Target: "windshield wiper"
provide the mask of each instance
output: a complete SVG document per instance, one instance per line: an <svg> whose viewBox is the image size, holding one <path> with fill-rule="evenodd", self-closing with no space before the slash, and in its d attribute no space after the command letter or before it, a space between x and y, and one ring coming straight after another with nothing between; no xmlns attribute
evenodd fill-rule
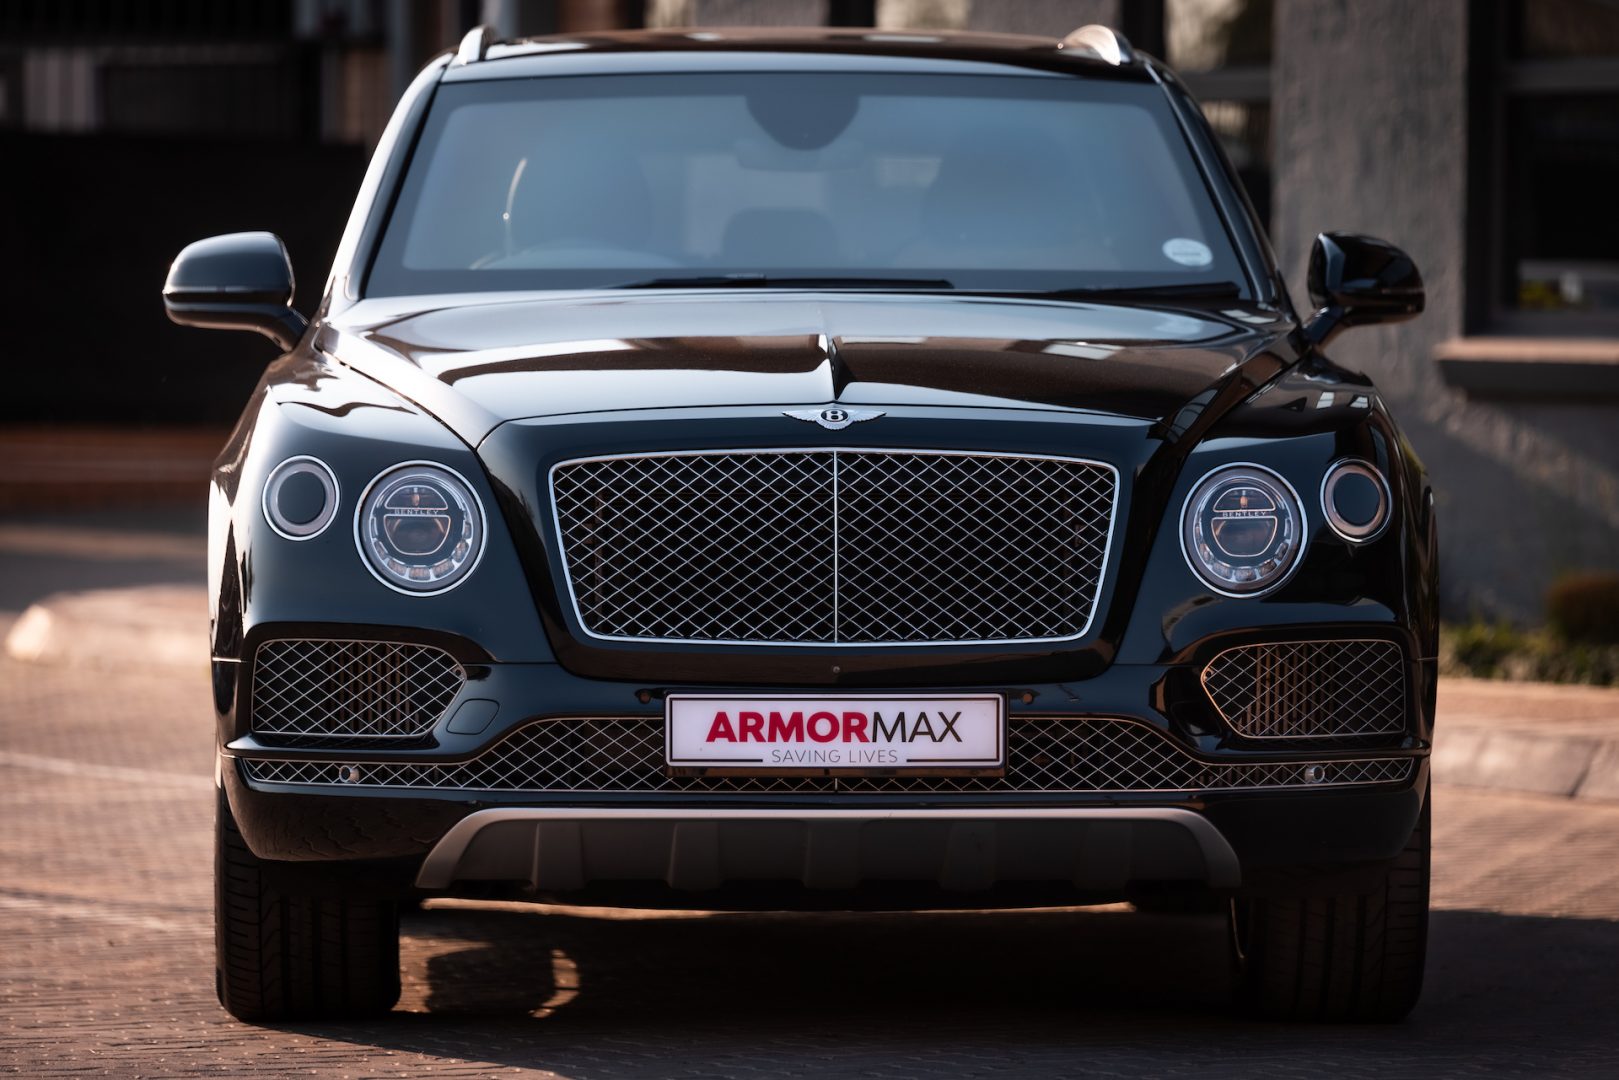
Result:
<svg viewBox="0 0 1619 1080"><path fill-rule="evenodd" d="M1230 282L1161 284L1157 285L1081 287L1041 291L957 289L949 279L864 276L773 276L761 273L733 273L729 274L656 277L609 286L615 289L787 288L880 289L931 291L962 291L976 295L1009 295L1055 299L1128 298L1155 299L1227 299L1240 297L1240 287Z"/></svg>
<svg viewBox="0 0 1619 1080"><path fill-rule="evenodd" d="M1086 299L1116 297L1120 298L1169 299L1227 299L1240 297L1241 293L1239 286L1231 282L1190 283L1137 286L1078 287L1045 291L1029 294L1045 298L1082 300Z"/></svg>
<svg viewBox="0 0 1619 1080"><path fill-rule="evenodd" d="M619 289L697 288L854 288L924 290L953 290L952 282L944 279L844 276L772 276L755 273L658 277L610 286Z"/></svg>

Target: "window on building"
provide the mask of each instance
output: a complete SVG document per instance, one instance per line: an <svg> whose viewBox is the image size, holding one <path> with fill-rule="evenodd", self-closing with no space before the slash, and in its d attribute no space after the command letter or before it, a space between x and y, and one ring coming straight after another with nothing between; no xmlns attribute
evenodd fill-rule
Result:
<svg viewBox="0 0 1619 1080"><path fill-rule="evenodd" d="M1236 168L1262 222L1269 224L1272 167L1271 134L1271 77L1273 0L1162 0L1162 54L1201 103L1206 116ZM1141 44L1152 52L1154 43L1145 39Z"/></svg>
<svg viewBox="0 0 1619 1080"><path fill-rule="evenodd" d="M1494 73L1494 94L1485 96L1481 163L1485 173L1481 242L1491 254L1482 264L1489 280L1475 282L1487 303L1474 303L1473 322L1484 329L1537 333L1611 333L1619 331L1619 214L1613 213L1613 195L1619 191L1619 3L1614 0L1511 0L1488 11L1477 31Z"/></svg>

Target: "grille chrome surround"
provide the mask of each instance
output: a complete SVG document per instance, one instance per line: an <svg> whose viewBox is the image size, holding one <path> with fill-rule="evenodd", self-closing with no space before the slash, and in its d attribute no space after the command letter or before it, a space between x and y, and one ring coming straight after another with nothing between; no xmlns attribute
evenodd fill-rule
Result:
<svg viewBox="0 0 1619 1080"><path fill-rule="evenodd" d="M249 778L262 783L343 787L529 793L850 794L1139 793L1192 794L1217 791L1339 787L1400 782L1413 775L1414 758L1396 757L1255 763L1215 763L1196 758L1154 727L1137 721L1109 719L1021 719L1008 725L1008 772L1002 777L866 776L669 776L664 772L664 723L658 718L572 718L535 722L514 731L472 759L457 763L243 760Z"/></svg>
<svg viewBox="0 0 1619 1080"><path fill-rule="evenodd" d="M953 451L825 448L773 448L730 451L687 451L572 459L550 469L551 508L570 601L579 626L593 639L636 642L845 647L1054 642L1080 639L1090 630L1111 546L1118 487L1118 470L1106 463L1081 458Z"/></svg>
<svg viewBox="0 0 1619 1080"><path fill-rule="evenodd" d="M425 645L329 639L279 639L263 642L254 653L250 728L255 734L306 740L409 740L425 738L466 681L466 672L448 652Z"/></svg>
<svg viewBox="0 0 1619 1080"><path fill-rule="evenodd" d="M1359 639L1339 641L1307 641L1242 646L1220 652L1204 669L1200 677L1206 693L1226 723L1241 736L1264 739L1317 739L1400 734L1406 729L1406 677L1403 651L1396 643L1384 640Z"/></svg>

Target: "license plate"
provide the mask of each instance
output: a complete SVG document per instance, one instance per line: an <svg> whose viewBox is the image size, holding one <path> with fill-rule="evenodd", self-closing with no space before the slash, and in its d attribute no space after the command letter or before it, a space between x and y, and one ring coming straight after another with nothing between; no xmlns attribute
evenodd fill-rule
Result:
<svg viewBox="0 0 1619 1080"><path fill-rule="evenodd" d="M1005 702L999 694L976 695L778 696L739 695L731 696L669 695L666 706L666 765L673 774L717 772L763 775L832 774L999 775L1005 768Z"/></svg>

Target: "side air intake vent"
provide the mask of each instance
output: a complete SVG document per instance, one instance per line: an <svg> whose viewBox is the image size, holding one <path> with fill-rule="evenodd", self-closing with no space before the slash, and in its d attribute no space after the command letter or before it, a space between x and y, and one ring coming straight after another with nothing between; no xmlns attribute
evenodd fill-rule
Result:
<svg viewBox="0 0 1619 1080"><path fill-rule="evenodd" d="M1393 735L1404 731L1406 697L1404 659L1400 646L1388 641L1353 640L1261 644L1230 649L1217 655L1202 672L1202 683L1214 705L1235 733L1252 738L1283 739Z"/></svg>
<svg viewBox="0 0 1619 1080"><path fill-rule="evenodd" d="M440 649L423 645L337 640L283 639L261 643L254 657L250 727L255 734L303 740L407 740L425 738L465 682L466 673L452 656Z"/></svg>

